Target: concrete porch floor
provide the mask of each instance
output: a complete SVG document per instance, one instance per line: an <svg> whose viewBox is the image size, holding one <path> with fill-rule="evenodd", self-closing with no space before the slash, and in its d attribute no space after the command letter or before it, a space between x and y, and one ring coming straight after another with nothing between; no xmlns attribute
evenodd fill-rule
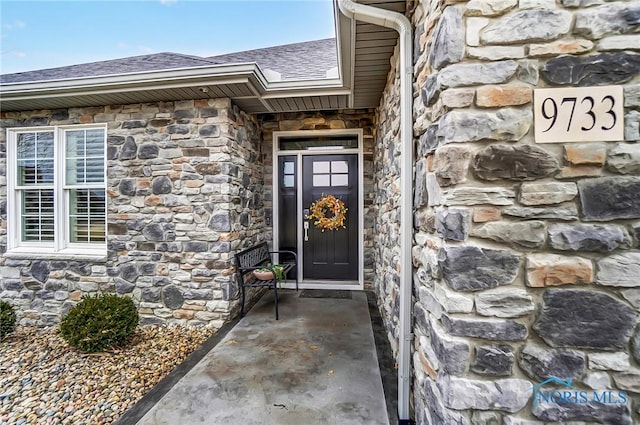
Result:
<svg viewBox="0 0 640 425"><path fill-rule="evenodd" d="M280 320L275 321L272 291L263 296L245 317L217 333L211 347L202 347L206 352L188 361L175 371L178 376L170 376L121 418L118 424L159 425L194 424L355 424L396 424L396 385L389 346L385 338L372 294L363 292L313 290L295 291L279 291Z"/></svg>

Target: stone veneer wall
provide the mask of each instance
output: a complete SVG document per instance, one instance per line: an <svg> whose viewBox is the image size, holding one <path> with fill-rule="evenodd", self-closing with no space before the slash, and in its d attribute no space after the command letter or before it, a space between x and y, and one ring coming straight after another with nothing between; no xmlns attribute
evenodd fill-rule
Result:
<svg viewBox="0 0 640 425"><path fill-rule="evenodd" d="M399 317L400 223L400 154L401 150L399 134L400 127L399 102L400 81L398 72L398 47L396 46L391 62L392 68L388 76L387 85L381 99L381 106L377 111L374 156L375 216L375 233L374 246L376 270L374 285L378 305L394 355L397 356L399 335Z"/></svg>
<svg viewBox="0 0 640 425"><path fill-rule="evenodd" d="M268 114L258 116L263 138L263 156L262 161L265 166L265 192L264 197L265 213L268 217L272 217L272 194L271 189L273 185L272 179L273 173L273 131L327 130L356 129L363 129L364 199L364 270L365 288L369 289L376 273L373 253L374 241L374 223L375 215L373 177L373 148L374 110L328 110L327 111ZM268 240L272 240L272 234L269 234Z"/></svg>
<svg viewBox="0 0 640 425"><path fill-rule="evenodd" d="M240 111L227 99L213 99L13 113L2 113L0 140L0 254L0 299L7 299L19 309L20 324L51 325L84 295L102 292L114 292L133 297L139 307L143 323L211 324L218 327L238 310L237 286L232 263L234 251L266 238L263 197L263 167L260 161L260 135L256 120ZM5 129L11 127L75 124L73 123L108 123L107 160L108 248L105 260L90 260L59 257L33 259L6 255L6 162Z"/></svg>
<svg viewBox="0 0 640 425"><path fill-rule="evenodd" d="M414 273L413 410L417 424L474 424L536 425L553 422L620 424L640 423L640 101L640 1L535 0L412 1L410 14L415 28L414 51L415 220L413 257ZM613 142L536 144L533 139L533 88L547 87L597 86L613 84L624 86L625 142ZM397 225L392 223L397 194L393 184L397 180L396 147L397 80L393 70L379 109L375 156L377 199L389 199L378 215L377 264L385 270L374 281L390 335L397 339L394 269L396 264ZM627 404L586 403L533 405L532 386L550 377L571 378L575 389L626 391Z"/></svg>

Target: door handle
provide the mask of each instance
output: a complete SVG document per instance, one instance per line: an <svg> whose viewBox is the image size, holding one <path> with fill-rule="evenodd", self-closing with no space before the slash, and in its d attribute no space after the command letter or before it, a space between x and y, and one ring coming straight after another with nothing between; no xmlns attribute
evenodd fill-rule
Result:
<svg viewBox="0 0 640 425"><path fill-rule="evenodd" d="M309 240L308 236L309 222L307 221L305 221L303 226L304 230L304 240L305 242Z"/></svg>

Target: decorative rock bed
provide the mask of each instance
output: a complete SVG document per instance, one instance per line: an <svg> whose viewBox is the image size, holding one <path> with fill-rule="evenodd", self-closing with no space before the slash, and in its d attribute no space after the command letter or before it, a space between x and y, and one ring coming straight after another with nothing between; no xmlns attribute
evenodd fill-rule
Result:
<svg viewBox="0 0 640 425"><path fill-rule="evenodd" d="M56 328L19 327L0 343L0 424L74 424L78 423L111 424L207 339L214 331L212 327L143 326L138 328L128 345L108 352L93 354L84 354L68 346L59 336Z"/></svg>

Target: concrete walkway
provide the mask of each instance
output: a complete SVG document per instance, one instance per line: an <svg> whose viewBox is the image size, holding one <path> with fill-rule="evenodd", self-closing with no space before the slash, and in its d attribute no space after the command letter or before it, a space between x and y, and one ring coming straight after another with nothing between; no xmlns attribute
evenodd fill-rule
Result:
<svg viewBox="0 0 640 425"><path fill-rule="evenodd" d="M299 424L303 425L322 424L390 424L378 359L367 294L363 292L306 290L298 292L282 290L280 300L280 321L274 319L273 294L269 292L185 374L167 388L163 396L144 400L133 408L119 423L145 425L208 424Z"/></svg>

